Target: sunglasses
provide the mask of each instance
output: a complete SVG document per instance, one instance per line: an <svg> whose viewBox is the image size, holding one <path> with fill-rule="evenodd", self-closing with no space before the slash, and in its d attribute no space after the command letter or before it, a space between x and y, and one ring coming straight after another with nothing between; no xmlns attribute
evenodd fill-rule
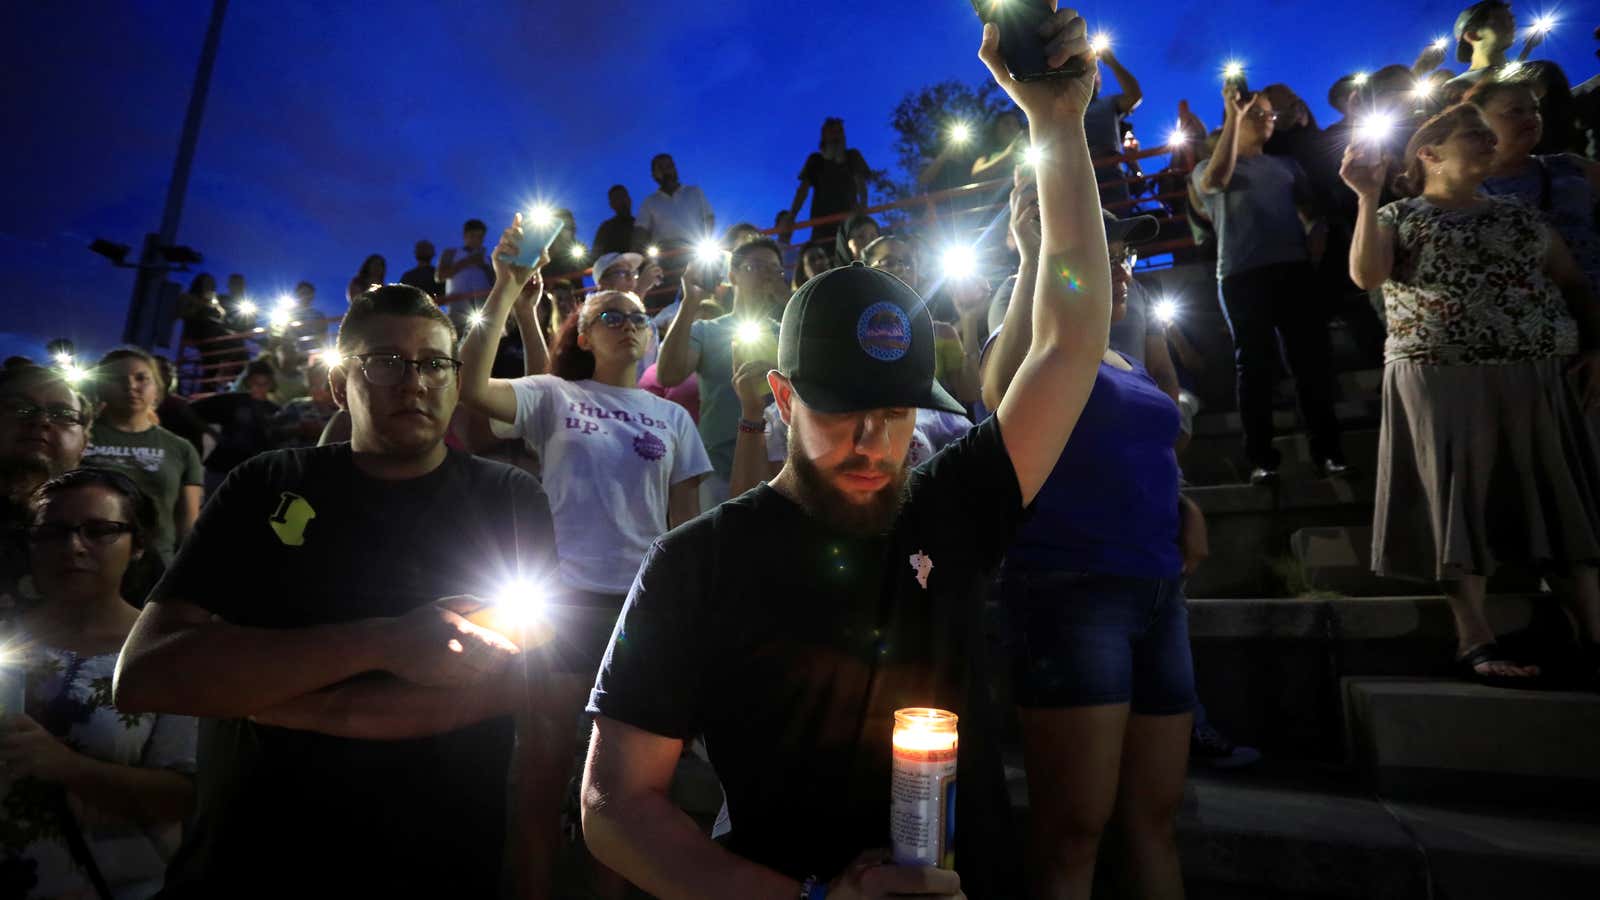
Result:
<svg viewBox="0 0 1600 900"><path fill-rule="evenodd" d="M597 314L594 321L604 325L611 330L620 329L625 324L635 328L643 328L648 326L651 320L647 314L638 311L628 312L612 309L606 309Z"/></svg>

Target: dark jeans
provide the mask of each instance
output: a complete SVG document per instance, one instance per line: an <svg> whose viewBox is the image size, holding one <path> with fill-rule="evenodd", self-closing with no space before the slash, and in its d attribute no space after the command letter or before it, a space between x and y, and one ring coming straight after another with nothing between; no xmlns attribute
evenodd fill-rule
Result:
<svg viewBox="0 0 1600 900"><path fill-rule="evenodd" d="M1227 276L1219 282L1220 301L1234 339L1238 406L1242 420L1246 453L1252 466L1276 468L1280 455L1271 444L1274 436L1272 401L1276 378L1276 361L1282 359L1295 381L1302 418L1308 431L1314 459L1343 461L1339 427L1333 408L1334 378L1331 370L1326 308L1310 264L1302 262L1271 265Z"/></svg>

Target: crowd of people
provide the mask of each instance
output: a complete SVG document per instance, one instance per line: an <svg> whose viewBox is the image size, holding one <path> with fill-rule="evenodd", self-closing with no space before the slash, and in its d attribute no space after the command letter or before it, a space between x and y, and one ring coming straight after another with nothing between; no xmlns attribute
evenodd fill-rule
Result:
<svg viewBox="0 0 1600 900"><path fill-rule="evenodd" d="M1185 217L1197 243L1184 258L1215 259L1218 305L1230 333L1249 482L1279 480L1272 405L1280 374L1291 373L1318 477L1374 479L1373 570L1439 584L1455 616L1461 677L1497 687L1600 687L1600 167L1587 157L1589 95L1549 64L1507 57L1518 31L1509 5L1485 0L1462 12L1453 37L1464 75L1440 70L1444 49L1333 86L1344 121L1322 129L1293 88L1224 79L1222 125L1213 132L1184 103L1169 170L1147 178L1127 156L1140 82L1073 11L1056 12L1041 32L1050 66L1084 59L1084 75L1017 81L988 27L978 56L1015 107L987 125L987 145L945 144L918 174L929 191L977 180L999 185L998 237L964 264L941 266L916 220L867 214L869 166L831 118L772 228L735 224L711 254L712 205L664 153L650 161L657 188L634 213L625 185L607 192L613 215L585 246L569 210L542 256L531 220L465 222L459 248L417 241L414 267L391 283L383 255L361 261L330 346L308 282L270 312L238 276L196 276L180 301L185 339L206 362L186 375L141 348L116 348L81 369L69 345L0 368L0 689L0 826L0 895L21 897L500 896L682 897L1089 897L1104 836L1116 878L1133 897L1183 896L1174 825L1189 765L1246 766L1260 756L1208 724L1193 677L1184 582L1209 555L1205 516L1185 494L1181 463L1195 412L1193 348L1160 314L1134 263ZM933 706L962 718L952 868L908 864L889 852L891 731L896 709ZM1528 659L1502 646L1485 613L1489 578L1508 563L1534 567L1569 614L1572 647L1554 659ZM1333 318L1383 373L1378 471L1359 474L1344 457L1329 344ZM1030 809L1026 840L1013 841L991 684L1000 677L1020 718ZM984 650L984 598L1004 611L1004 660ZM811 240L792 241L810 197Z"/></svg>

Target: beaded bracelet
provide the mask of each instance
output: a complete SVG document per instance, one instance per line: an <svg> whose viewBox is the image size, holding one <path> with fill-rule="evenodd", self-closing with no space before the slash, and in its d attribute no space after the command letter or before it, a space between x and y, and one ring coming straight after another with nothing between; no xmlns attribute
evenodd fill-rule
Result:
<svg viewBox="0 0 1600 900"><path fill-rule="evenodd" d="M750 420L742 418L738 420L738 430L740 433L755 434L765 434L767 430L767 423L763 420Z"/></svg>

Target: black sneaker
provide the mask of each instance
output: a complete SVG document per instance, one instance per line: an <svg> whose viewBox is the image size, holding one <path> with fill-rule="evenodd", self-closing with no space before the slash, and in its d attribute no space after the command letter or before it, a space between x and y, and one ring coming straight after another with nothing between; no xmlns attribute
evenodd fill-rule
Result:
<svg viewBox="0 0 1600 900"><path fill-rule="evenodd" d="M1256 467L1251 473L1249 477L1249 483L1252 485L1268 485L1276 482L1278 477L1278 473L1276 468L1263 467Z"/></svg>
<svg viewBox="0 0 1600 900"><path fill-rule="evenodd" d="M1210 725L1196 725L1191 731L1190 758L1191 762L1219 769L1234 769L1253 765L1261 759L1261 752L1255 748L1235 744Z"/></svg>

